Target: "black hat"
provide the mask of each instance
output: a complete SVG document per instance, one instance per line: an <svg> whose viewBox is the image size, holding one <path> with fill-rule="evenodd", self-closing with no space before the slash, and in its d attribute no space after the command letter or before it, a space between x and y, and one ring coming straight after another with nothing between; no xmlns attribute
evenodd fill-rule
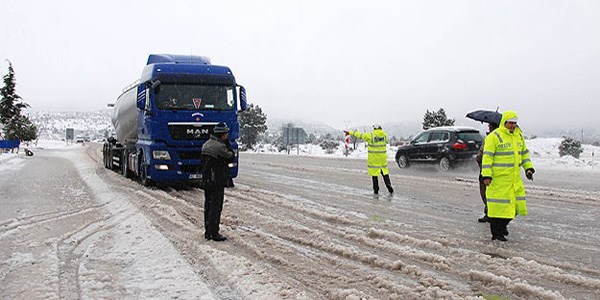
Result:
<svg viewBox="0 0 600 300"><path fill-rule="evenodd" d="M214 133L217 134L228 133L229 129L226 123L222 122L221 122L215 126L213 130Z"/></svg>

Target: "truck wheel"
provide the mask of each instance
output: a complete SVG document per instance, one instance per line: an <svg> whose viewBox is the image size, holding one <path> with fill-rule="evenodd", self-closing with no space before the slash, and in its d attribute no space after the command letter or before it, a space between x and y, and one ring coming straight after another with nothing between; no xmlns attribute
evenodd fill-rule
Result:
<svg viewBox="0 0 600 300"><path fill-rule="evenodd" d="M449 171L451 167L450 162L450 161L447 157L443 157L439 160L438 165L438 167L440 171L445 172Z"/></svg>
<svg viewBox="0 0 600 300"><path fill-rule="evenodd" d="M127 157L128 155L125 150L123 153L121 160L121 171L124 177L129 178L131 177L130 171L128 169Z"/></svg>
<svg viewBox="0 0 600 300"><path fill-rule="evenodd" d="M401 169L408 168L409 166L408 158L404 155L402 155L398 157L397 161L398 165Z"/></svg>
<svg viewBox="0 0 600 300"><path fill-rule="evenodd" d="M143 157L143 153L141 158L140 156L139 167L139 173L140 183L144 186L150 186L152 185L152 181L151 180L147 178L147 165L146 167Z"/></svg>

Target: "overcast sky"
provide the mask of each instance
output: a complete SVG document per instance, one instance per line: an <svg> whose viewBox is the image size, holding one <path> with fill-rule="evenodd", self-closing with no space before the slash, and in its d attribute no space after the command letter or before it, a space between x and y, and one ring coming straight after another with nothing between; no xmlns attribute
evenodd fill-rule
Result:
<svg viewBox="0 0 600 300"><path fill-rule="evenodd" d="M16 72L18 94L37 111L91 111L105 108L107 102L113 102L124 87L139 78L149 53L191 54L209 56L214 64L230 66L239 83L247 88L249 101L259 105L271 117L322 121L338 128L348 125L421 120L426 110L444 108L450 117L462 120L467 112L477 109L515 109L525 126L600 127L600 1L348 1L111 1L16 1L0 0L0 74L6 74L9 58Z"/></svg>

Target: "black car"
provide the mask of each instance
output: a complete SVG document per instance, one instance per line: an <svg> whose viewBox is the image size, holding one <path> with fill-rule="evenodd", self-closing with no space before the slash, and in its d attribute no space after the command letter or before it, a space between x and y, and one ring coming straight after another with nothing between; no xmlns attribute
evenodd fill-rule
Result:
<svg viewBox="0 0 600 300"><path fill-rule="evenodd" d="M483 137L476 128L454 126L452 127L440 127L432 128L422 132L410 141L410 145L400 146L396 154L396 161L400 168L408 168L413 162L437 164L441 171L447 171L458 163L463 162L472 162L483 143Z"/></svg>

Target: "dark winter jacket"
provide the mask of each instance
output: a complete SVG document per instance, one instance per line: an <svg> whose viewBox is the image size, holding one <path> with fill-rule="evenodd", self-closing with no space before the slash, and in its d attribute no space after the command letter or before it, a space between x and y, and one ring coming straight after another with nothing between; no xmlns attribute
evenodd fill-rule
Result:
<svg viewBox="0 0 600 300"><path fill-rule="evenodd" d="M211 135L210 139L202 146L202 165L203 177L202 175L203 185L207 188L215 188L227 186L230 179L230 173L228 163L233 162L234 154L230 147L228 147L226 143L215 136Z"/></svg>

